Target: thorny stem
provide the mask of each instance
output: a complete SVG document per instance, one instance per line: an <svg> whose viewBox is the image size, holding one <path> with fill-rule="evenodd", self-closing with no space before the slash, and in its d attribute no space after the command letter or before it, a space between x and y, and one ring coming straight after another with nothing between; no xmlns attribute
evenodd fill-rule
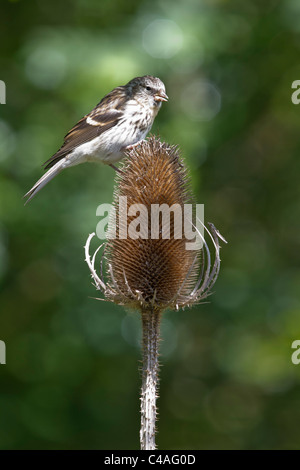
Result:
<svg viewBox="0 0 300 470"><path fill-rule="evenodd" d="M143 361L142 368L141 406L141 419L140 440L141 450L156 450L155 439L155 426L157 413L156 404L156 400L158 396L158 371L159 367L158 358L159 329L160 323L160 312L153 308L142 310L142 331L143 335L142 344Z"/></svg>

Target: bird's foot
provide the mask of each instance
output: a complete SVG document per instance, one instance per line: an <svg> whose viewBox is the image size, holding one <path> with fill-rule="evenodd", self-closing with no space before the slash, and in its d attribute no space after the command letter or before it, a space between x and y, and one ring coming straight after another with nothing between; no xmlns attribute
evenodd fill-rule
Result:
<svg viewBox="0 0 300 470"><path fill-rule="evenodd" d="M122 149L124 151L130 151L132 150L143 142L145 142L144 138L143 140L141 140L137 142L134 144L127 146Z"/></svg>

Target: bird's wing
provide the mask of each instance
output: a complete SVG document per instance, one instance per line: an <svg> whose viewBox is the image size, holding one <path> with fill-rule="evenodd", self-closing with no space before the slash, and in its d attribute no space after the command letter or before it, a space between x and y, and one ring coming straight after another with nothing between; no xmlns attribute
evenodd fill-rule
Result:
<svg viewBox="0 0 300 470"><path fill-rule="evenodd" d="M46 161L44 165L46 170L51 167L75 148L86 142L90 141L112 127L115 126L122 116L127 96L127 91L125 87L117 87L102 99L91 112L78 121L78 122L66 135L62 146L50 159Z"/></svg>

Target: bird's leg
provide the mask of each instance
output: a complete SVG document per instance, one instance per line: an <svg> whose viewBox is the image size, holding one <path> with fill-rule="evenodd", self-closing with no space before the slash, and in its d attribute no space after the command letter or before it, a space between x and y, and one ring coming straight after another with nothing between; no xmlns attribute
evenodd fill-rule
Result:
<svg viewBox="0 0 300 470"><path fill-rule="evenodd" d="M122 173L120 169L114 165L113 164L109 164L109 166L113 168L116 172L121 173Z"/></svg>

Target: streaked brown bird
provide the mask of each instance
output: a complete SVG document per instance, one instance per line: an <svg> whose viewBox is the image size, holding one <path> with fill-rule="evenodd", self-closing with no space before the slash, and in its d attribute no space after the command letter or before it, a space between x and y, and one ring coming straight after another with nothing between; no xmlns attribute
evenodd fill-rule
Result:
<svg viewBox="0 0 300 470"><path fill-rule="evenodd" d="M99 102L93 110L82 118L66 135L62 146L44 165L47 171L24 196L28 202L52 179L64 169L84 162L99 161L109 165L116 169L114 163L122 159L125 151L144 139L150 130L163 101L168 101L164 83L158 78L148 75L141 77L136 77L123 86L116 87Z"/></svg>

